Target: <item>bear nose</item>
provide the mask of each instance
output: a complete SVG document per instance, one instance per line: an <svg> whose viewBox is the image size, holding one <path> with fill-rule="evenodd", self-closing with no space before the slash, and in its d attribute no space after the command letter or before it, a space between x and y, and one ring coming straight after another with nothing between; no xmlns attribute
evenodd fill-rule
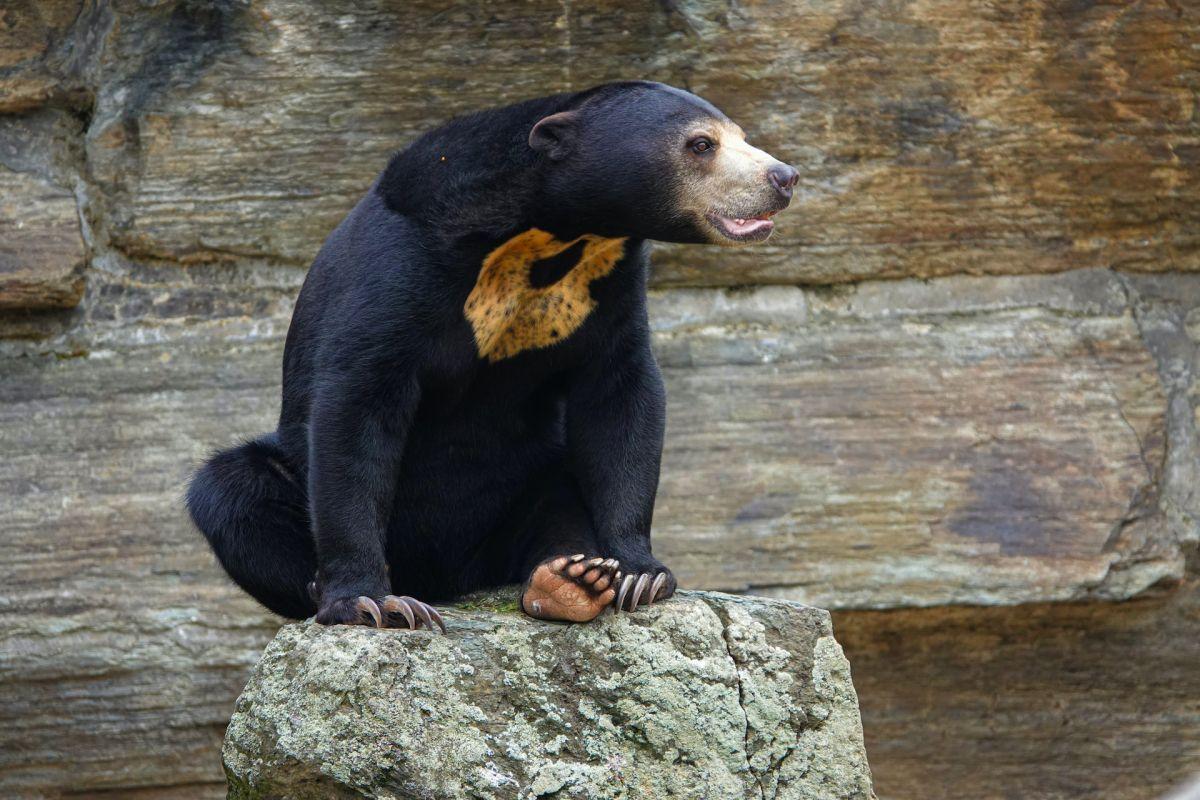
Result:
<svg viewBox="0 0 1200 800"><path fill-rule="evenodd" d="M779 194L787 200L791 199L794 187L798 180L799 174L797 170L788 165L780 163L773 166L768 170L769 180Z"/></svg>

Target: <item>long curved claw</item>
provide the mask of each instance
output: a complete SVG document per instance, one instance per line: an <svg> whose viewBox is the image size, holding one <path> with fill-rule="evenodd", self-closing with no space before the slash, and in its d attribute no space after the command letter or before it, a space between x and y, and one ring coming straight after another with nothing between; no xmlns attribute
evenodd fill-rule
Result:
<svg viewBox="0 0 1200 800"><path fill-rule="evenodd" d="M414 606L416 612L424 625L428 630L432 631L434 626L430 614L423 603L415 603Z"/></svg>
<svg viewBox="0 0 1200 800"><path fill-rule="evenodd" d="M667 576L666 572L660 572L655 578L650 588L649 595L646 605L650 605L654 603L666 582Z"/></svg>
<svg viewBox="0 0 1200 800"><path fill-rule="evenodd" d="M624 602L629 591L633 583L635 576L631 574L625 576L621 583L616 600L615 607L618 612L623 610Z"/></svg>
<svg viewBox="0 0 1200 800"><path fill-rule="evenodd" d="M410 597L404 594L401 598L408 607L412 609L420 621L412 627L414 631L423 624L432 631L433 629L433 620L430 619L430 615L425 608L425 603L423 603L415 597Z"/></svg>
<svg viewBox="0 0 1200 800"><path fill-rule="evenodd" d="M403 596L401 599L405 601L415 612L427 629L432 632L434 628L434 623L431 613L430 615L431 608L422 602L415 599L409 596ZM442 626L444 633L444 622Z"/></svg>
<svg viewBox="0 0 1200 800"><path fill-rule="evenodd" d="M366 613L373 619L375 627L379 628L383 627L383 621L381 612L378 605L370 598L366 596L359 596L356 601L355 606L361 613Z"/></svg>
<svg viewBox="0 0 1200 800"><path fill-rule="evenodd" d="M444 635L447 631L446 626L442 617L435 607L425 604L423 604Z"/></svg>
<svg viewBox="0 0 1200 800"><path fill-rule="evenodd" d="M411 609L403 598L393 595L389 595L384 598L382 606L384 610L390 613L398 613L404 617L408 624L409 629L415 630L417 627L416 620Z"/></svg>
<svg viewBox="0 0 1200 800"><path fill-rule="evenodd" d="M642 598L642 596L650 581L650 577L648 573L641 573L638 579L632 595L630 606L630 611L635 611Z"/></svg>

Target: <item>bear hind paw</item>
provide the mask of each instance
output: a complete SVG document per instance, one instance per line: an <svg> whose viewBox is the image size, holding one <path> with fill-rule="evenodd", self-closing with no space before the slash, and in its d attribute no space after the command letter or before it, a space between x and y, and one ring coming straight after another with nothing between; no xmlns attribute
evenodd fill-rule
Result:
<svg viewBox="0 0 1200 800"><path fill-rule="evenodd" d="M522 593L521 606L526 613L538 619L575 622L586 622L595 618L615 600L619 562L615 559L578 554L571 556L558 556L547 560L535 567Z"/></svg>

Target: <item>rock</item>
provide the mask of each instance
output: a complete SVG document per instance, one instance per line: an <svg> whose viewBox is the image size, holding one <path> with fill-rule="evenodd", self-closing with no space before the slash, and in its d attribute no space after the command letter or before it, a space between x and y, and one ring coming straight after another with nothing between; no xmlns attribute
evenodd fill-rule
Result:
<svg viewBox="0 0 1200 800"><path fill-rule="evenodd" d="M1162 468L1165 433L1163 389L1120 280L1108 272L1076 272L1065 276L899 282L833 294L778 287L736 292L662 292L651 301L656 346L668 387L668 422L662 481L655 516L656 550L690 586L778 595L829 607L896 607L950 603L1006 603L1132 595L1182 576L1186 546L1197 534L1190 524L1162 525L1150 499ZM1157 528L1122 527L1125 520L1143 519Z"/></svg>
<svg viewBox="0 0 1200 800"><path fill-rule="evenodd" d="M85 350L34 358L8 357L0 365L0 530L0 584L5 587L0 608L0 790L0 797L94 796L106 789L121 797L141 797L133 791L178 788L190 797L214 796L221 776L218 752L224 727L248 671L280 622L230 586L190 527L181 505L184 482L193 463L214 444L217 420L230 415L244 420L264 405L260 387L220 367L240 348L244 363L255 363L252 345L223 342L216 350L174 343L125 351L93 339ZM270 412L258 412L257 424L267 424Z"/></svg>
<svg viewBox="0 0 1200 800"><path fill-rule="evenodd" d="M68 308L77 304L82 296L87 253L74 188L81 124L71 115L54 110L18 116L0 116L0 313L14 309Z"/></svg>
<svg viewBox="0 0 1200 800"><path fill-rule="evenodd" d="M1135 4L1005 0L995 4L791 2L731 6L723 0L652 3L624 0L597 7L544 0L513 6L472 2L334 3L316 7L301 0L205 3L101 4L78 13L78 0L24 1L7 67L11 109L42 101L57 80L82 81L89 92L89 176L106 204L102 222L114 247L142 259L189 263L260 258L302 266L380 170L390 152L447 117L473 108L635 75L691 87L726 109L765 149L797 164L802 174L795 212L781 219L782 236L750 252L664 250L656 278L661 284L831 283L885 277L1042 272L1103 265L1143 271L1200 269L1200 187L1192 114L1200 76L1196 15L1167 0ZM74 42L74 60L55 60L58 41Z"/></svg>
<svg viewBox="0 0 1200 800"><path fill-rule="evenodd" d="M877 793L885 798L1006 800L1011 798L1137 800L1158 798L1196 772L1200 749L1200 581L1193 575L1173 594L1123 603L1059 603L987 608L972 607L835 612L835 628L853 668Z"/></svg>
<svg viewBox="0 0 1200 800"><path fill-rule="evenodd" d="M1194 777L1194 778L1176 787L1168 796L1164 796L1163 800L1200 800L1200 777Z"/></svg>
<svg viewBox="0 0 1200 800"><path fill-rule="evenodd" d="M0 113L22 112L48 102L85 102L85 92L76 70L82 60L80 50L85 40L95 32L90 29L102 27L99 9L86 7L82 0L8 0L0 11Z"/></svg>
<svg viewBox="0 0 1200 800"><path fill-rule="evenodd" d="M300 624L285 626L265 651L238 703L225 738L224 758L232 798L284 796L298 800L339 796L398 798L671 797L835 800L873 797L849 667L833 637L827 612L790 603L690 592L634 615L606 614L590 625L561 625L533 621L515 611L515 590L476 597L446 613L449 635Z"/></svg>
<svg viewBox="0 0 1200 800"><path fill-rule="evenodd" d="M36 176L8 171L0 165L0 309L69 307L78 303L83 293L84 246L80 234L75 198L71 192L54 186Z"/></svg>

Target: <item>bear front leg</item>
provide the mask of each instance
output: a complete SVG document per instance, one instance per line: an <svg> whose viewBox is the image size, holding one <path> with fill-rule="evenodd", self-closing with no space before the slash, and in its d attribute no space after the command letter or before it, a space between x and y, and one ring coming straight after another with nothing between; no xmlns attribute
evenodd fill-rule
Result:
<svg viewBox="0 0 1200 800"><path fill-rule="evenodd" d="M568 458L584 503L594 523L598 552L621 562L614 600L617 610L631 611L671 596L678 586L673 573L652 555L650 535L653 510L658 485L665 420L665 390L660 372L651 351L648 326L643 315L623 336L615 337L604 357L597 358L570 388L567 411Z"/></svg>
<svg viewBox="0 0 1200 800"><path fill-rule="evenodd" d="M420 394L415 379L380 381L372 378L397 374L374 364L355 364L352 360L336 372L346 382L330 381L314 402L310 432L310 491L319 571L311 589L319 606L315 619L321 624L358 624L411 629L445 627L439 612L414 598L392 594L385 553L388 522L404 445Z"/></svg>

